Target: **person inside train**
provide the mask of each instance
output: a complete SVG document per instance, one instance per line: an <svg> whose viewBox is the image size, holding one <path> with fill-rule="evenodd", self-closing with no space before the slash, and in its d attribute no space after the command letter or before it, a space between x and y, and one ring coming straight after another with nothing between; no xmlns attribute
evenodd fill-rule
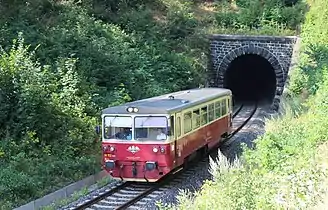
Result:
<svg viewBox="0 0 328 210"><path fill-rule="evenodd" d="M131 128L124 128L124 135L126 140L131 140L132 138L132 132Z"/></svg>
<svg viewBox="0 0 328 210"><path fill-rule="evenodd" d="M156 138L158 139L156 140L166 140L167 137L165 133L163 133L162 129L159 128L157 131L157 133L158 133Z"/></svg>
<svg viewBox="0 0 328 210"><path fill-rule="evenodd" d="M120 131L119 132L115 134L115 136L117 139L126 140L131 140L132 138L132 133L130 128L120 128Z"/></svg>

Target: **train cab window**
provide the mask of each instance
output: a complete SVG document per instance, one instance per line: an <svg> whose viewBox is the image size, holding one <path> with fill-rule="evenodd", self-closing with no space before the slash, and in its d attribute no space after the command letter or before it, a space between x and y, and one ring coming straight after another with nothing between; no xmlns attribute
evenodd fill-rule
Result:
<svg viewBox="0 0 328 210"><path fill-rule="evenodd" d="M184 127L184 133L187 133L191 131L192 129L192 116L191 112L187 112L189 113L185 113L184 116L184 125L183 123Z"/></svg>
<svg viewBox="0 0 328 210"><path fill-rule="evenodd" d="M129 140L133 139L132 138L132 118L127 116L106 116L105 115L103 124L104 132L104 138L107 139Z"/></svg>
<svg viewBox="0 0 328 210"><path fill-rule="evenodd" d="M208 116L207 110L207 106L203 107L201 109L201 125L203 125L207 124L207 114Z"/></svg>
<svg viewBox="0 0 328 210"><path fill-rule="evenodd" d="M210 104L208 106L208 121L210 122L214 120L215 118L215 116L214 103Z"/></svg>
<svg viewBox="0 0 328 210"><path fill-rule="evenodd" d="M218 102L216 102L215 105L215 116L216 118L220 118L221 116L221 105L220 101Z"/></svg>
<svg viewBox="0 0 328 210"><path fill-rule="evenodd" d="M200 125L200 110L198 109L194 110L193 109L192 118L192 129L195 129L199 127Z"/></svg>
<svg viewBox="0 0 328 210"><path fill-rule="evenodd" d="M138 139L147 138L148 136L148 128L139 128L135 130L135 135L137 140Z"/></svg>
<svg viewBox="0 0 328 210"><path fill-rule="evenodd" d="M134 126L135 128L135 132L134 130L135 136L135 140L142 141L166 140L167 139L168 131L168 121L166 117L158 116L160 117L154 116L140 116L136 117L135 118ZM147 130L147 134L143 133Z"/></svg>
<svg viewBox="0 0 328 210"><path fill-rule="evenodd" d="M227 108L226 99L224 99L221 101L221 105L222 115L226 115L227 113Z"/></svg>

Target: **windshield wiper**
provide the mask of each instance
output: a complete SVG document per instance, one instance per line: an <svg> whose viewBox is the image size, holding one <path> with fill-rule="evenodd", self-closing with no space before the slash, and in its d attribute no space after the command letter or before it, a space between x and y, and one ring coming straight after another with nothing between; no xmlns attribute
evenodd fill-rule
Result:
<svg viewBox="0 0 328 210"><path fill-rule="evenodd" d="M141 127L143 127L144 123L151 117L149 116L145 119L147 120L142 121Z"/></svg>

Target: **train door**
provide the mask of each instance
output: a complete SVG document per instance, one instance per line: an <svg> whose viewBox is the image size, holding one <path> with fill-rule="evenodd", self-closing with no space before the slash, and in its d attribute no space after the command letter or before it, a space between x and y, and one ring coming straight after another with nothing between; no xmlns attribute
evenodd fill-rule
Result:
<svg viewBox="0 0 328 210"><path fill-rule="evenodd" d="M233 109L231 101L231 97L230 96L227 98L228 100L227 99L228 103L228 108L229 112L228 110L229 116L229 125L227 126L232 127L232 119Z"/></svg>
<svg viewBox="0 0 328 210"><path fill-rule="evenodd" d="M179 165L178 160L180 156L181 158L181 149L178 144L177 140L181 137L182 133L181 132L182 128L181 123L181 113L176 113L175 116L176 121L175 124L175 138L174 142L175 148L174 146L175 150L175 165Z"/></svg>

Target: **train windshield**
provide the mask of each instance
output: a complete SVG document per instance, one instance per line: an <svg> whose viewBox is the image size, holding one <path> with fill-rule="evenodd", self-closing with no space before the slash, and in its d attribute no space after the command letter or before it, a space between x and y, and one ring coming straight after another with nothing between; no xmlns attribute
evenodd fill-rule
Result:
<svg viewBox="0 0 328 210"><path fill-rule="evenodd" d="M127 116L107 116L105 117L104 118L104 137L107 139L132 140L132 127L133 121L131 117Z"/></svg>
<svg viewBox="0 0 328 210"><path fill-rule="evenodd" d="M136 141L137 140L145 141L150 140L159 140L159 141L168 139L167 138L167 134L168 122L166 117L146 116L135 117L135 125L134 123L135 131L134 133Z"/></svg>

